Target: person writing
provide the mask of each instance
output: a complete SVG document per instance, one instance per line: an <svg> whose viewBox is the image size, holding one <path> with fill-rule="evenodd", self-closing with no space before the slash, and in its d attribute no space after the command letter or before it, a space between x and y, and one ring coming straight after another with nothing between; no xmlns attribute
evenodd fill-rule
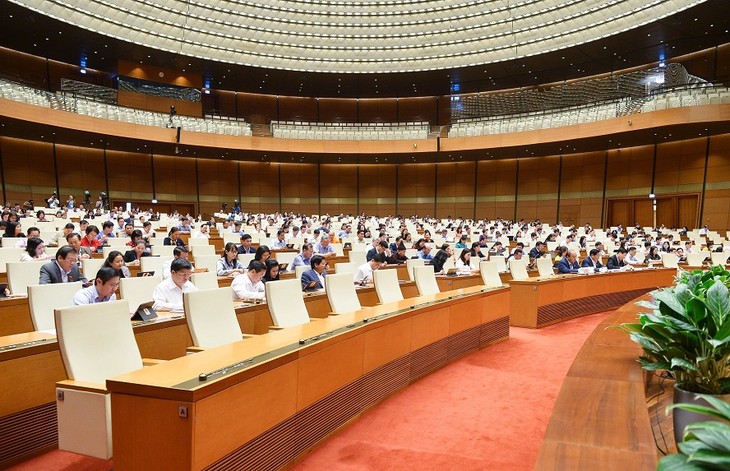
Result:
<svg viewBox="0 0 730 471"><path fill-rule="evenodd" d="M86 278L81 275L78 265L78 254L71 246L64 246L57 251L55 260L44 264L40 269L39 284L62 283L80 281L87 287L91 284Z"/></svg>
<svg viewBox="0 0 730 471"><path fill-rule="evenodd" d="M116 291L120 283L120 279L117 270L110 267L101 267L95 277L94 283L90 286L77 291L72 300L73 305L84 305L111 301L117 299L116 295Z"/></svg>
<svg viewBox="0 0 730 471"><path fill-rule="evenodd" d="M577 260L577 252L573 250L568 250L562 258L558 261L557 265L558 273L561 274L578 273L579 267Z"/></svg>
<svg viewBox="0 0 730 471"><path fill-rule="evenodd" d="M312 256L310 265L311 269L304 272L302 274L301 282L303 291L310 291L324 289L325 284L324 279L326 275L327 261L323 256L318 254Z"/></svg>
<svg viewBox="0 0 730 471"><path fill-rule="evenodd" d="M236 244L232 242L228 242L225 246L223 256L217 261L216 271L218 276L229 276L234 277L243 273L245 271L238 258L238 254Z"/></svg>
<svg viewBox="0 0 730 471"><path fill-rule="evenodd" d="M604 266L601 262L600 255L600 251L594 248L590 250L589 255L583 261L581 265L583 267L590 267L594 269L594 272L598 272Z"/></svg>
<svg viewBox="0 0 730 471"><path fill-rule="evenodd" d="M265 288L262 279L267 269L263 263L255 260L251 262L247 271L236 276L231 285L234 300L247 299L265 299Z"/></svg>
<svg viewBox="0 0 730 471"><path fill-rule="evenodd" d="M607 264L607 268L610 270L626 269L633 268L625 260L627 254L627 250L623 248L619 248L617 253L608 258Z"/></svg>
<svg viewBox="0 0 730 471"><path fill-rule="evenodd" d="M455 266L460 274L469 274L474 273L479 271L478 265L472 262L471 252L469 248L464 248L461 253L455 264Z"/></svg>
<svg viewBox="0 0 730 471"><path fill-rule="evenodd" d="M46 247L43 241L40 238L34 237L27 241L27 244L25 248L25 251L21 254L20 261L33 261L44 260L48 259L48 255L44 252Z"/></svg>
<svg viewBox="0 0 730 471"><path fill-rule="evenodd" d="M386 261L385 255L382 253L376 253L370 260L359 266L354 275L354 284L361 285L369 284L373 282L373 271L380 269L381 267L385 265Z"/></svg>
<svg viewBox="0 0 730 471"><path fill-rule="evenodd" d="M183 293L197 290L190 280L192 273L192 266L188 260L183 258L178 258L172 261L170 277L164 280L156 286L153 292L153 298L154 302L153 309L158 310L179 311L183 311Z"/></svg>

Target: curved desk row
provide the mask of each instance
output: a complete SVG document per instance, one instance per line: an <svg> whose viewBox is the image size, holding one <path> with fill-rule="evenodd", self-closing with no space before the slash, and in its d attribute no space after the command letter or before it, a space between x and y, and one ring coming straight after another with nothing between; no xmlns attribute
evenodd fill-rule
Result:
<svg viewBox="0 0 730 471"><path fill-rule="evenodd" d="M399 389L468 352L508 338L509 289L475 287L381 305L262 335L110 379L106 382L111 394L115 469L231 469L236 468L277 469L291 461L351 419ZM159 441L139 438L161 436L175 446L161 446Z"/></svg>
<svg viewBox="0 0 730 471"><path fill-rule="evenodd" d="M615 312L598 325L577 355L563 383L549 422L535 469L542 471L556 471L590 469L594 471L635 470L655 470L657 463L657 453L646 402L644 375L637 360L641 352L640 346L632 341L626 333L612 326L627 322L636 322L637 313L642 310L632 301Z"/></svg>

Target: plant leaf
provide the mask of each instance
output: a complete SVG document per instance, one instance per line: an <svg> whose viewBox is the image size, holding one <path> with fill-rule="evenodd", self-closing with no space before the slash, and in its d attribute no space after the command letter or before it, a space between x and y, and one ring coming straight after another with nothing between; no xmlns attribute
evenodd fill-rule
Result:
<svg viewBox="0 0 730 471"><path fill-rule="evenodd" d="M706 296L705 305L712 315L717 326L721 326L730 312L730 298L728 289L722 282L717 281L707 291Z"/></svg>
<svg viewBox="0 0 730 471"><path fill-rule="evenodd" d="M688 456L680 454L672 454L664 457L658 462L657 471L704 471L703 468L695 464L688 462Z"/></svg>
<svg viewBox="0 0 730 471"><path fill-rule="evenodd" d="M676 369L674 368L679 367L692 371L696 371L697 367L693 364L682 358L672 358L671 361L671 369Z"/></svg>
<svg viewBox="0 0 730 471"><path fill-rule="evenodd" d="M659 300L660 310L663 305L670 309L674 313L665 312L665 314L670 315L674 314L673 317L686 317L686 311L684 305L678 301L674 294L671 290L668 289L664 290L660 290L655 293L655 299Z"/></svg>
<svg viewBox="0 0 730 471"><path fill-rule="evenodd" d="M705 450L699 450L689 456L688 462L692 464L696 463L699 464L704 463L714 465L716 469L728 469L730 466L730 456L727 452L703 449Z"/></svg>

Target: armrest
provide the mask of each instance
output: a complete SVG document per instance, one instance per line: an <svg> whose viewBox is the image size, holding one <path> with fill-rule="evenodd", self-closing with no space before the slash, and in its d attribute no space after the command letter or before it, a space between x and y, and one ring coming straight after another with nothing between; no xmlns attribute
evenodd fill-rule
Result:
<svg viewBox="0 0 730 471"><path fill-rule="evenodd" d="M269 326L268 329L270 331L278 331L286 329L284 328L286 327L274 326Z"/></svg>
<svg viewBox="0 0 730 471"><path fill-rule="evenodd" d="M147 367L148 366L154 366L154 365L166 362L167 360L156 359L142 358L143 366Z"/></svg>
<svg viewBox="0 0 730 471"><path fill-rule="evenodd" d="M206 348L195 346L188 346L190 347L186 347L186 355L191 354L199 353L206 350L204 349Z"/></svg>
<svg viewBox="0 0 730 471"><path fill-rule="evenodd" d="M107 394L108 392L104 384L71 380L63 380L56 383L56 387L59 388L83 391L101 394Z"/></svg>

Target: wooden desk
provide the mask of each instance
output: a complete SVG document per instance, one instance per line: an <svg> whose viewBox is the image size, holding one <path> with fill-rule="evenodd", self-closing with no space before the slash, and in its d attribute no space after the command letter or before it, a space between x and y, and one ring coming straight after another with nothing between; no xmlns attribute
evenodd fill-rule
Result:
<svg viewBox="0 0 730 471"><path fill-rule="evenodd" d="M637 313L641 310L632 300L607 318L595 329L578 354L564 381L548 425L535 469L542 471L554 471L591 469L595 471L634 470L656 470L657 456L644 390L644 375L637 361L641 351L639 345L631 341L627 334L610 326L626 322L636 322Z"/></svg>
<svg viewBox="0 0 730 471"><path fill-rule="evenodd" d="M201 469L210 465L212 469L250 468L255 469L274 469L285 465L354 417L399 389L468 352L508 338L509 288L485 291L479 287L378 306L267 334L205 351L107 380L107 386L112 394L113 435L115 469ZM202 372L213 372L248 358L262 358L250 367L234 368L203 381L197 379ZM163 436L175 446L161 446L154 440L138 440L144 436ZM363 319L396 312L391 316L367 322ZM324 334L323 338L300 344L300 339L312 338Z"/></svg>
<svg viewBox="0 0 730 471"><path fill-rule="evenodd" d="M519 281L511 280L512 296L510 319L510 325L535 328L541 327L583 315L615 309L632 299L658 287L670 286L674 280L676 269L661 268L629 271L613 271L602 274L582 275L563 275L547 278L531 278Z"/></svg>
<svg viewBox="0 0 730 471"><path fill-rule="evenodd" d="M18 333L0 337L0 374L8 380L7 387L0 388L0 469L51 449L57 445L56 428L55 383L66 378L58 346L54 336L37 332L27 332L32 330L27 297L2 299L0 303L8 303L0 312L0 326L8 327L4 323L15 323L14 329L25 329L25 333ZM185 356L186 348L193 345L185 319L180 313L160 313L159 322L138 323L134 327L135 337L142 357L169 360ZM237 319L243 332L250 334L265 334L273 323L267 304L236 307ZM327 296L323 293L314 293L304 298L310 317L326 318L331 311ZM378 302L376 293L372 287L358 289L357 293L362 306L374 306ZM415 283L410 282L400 285L405 298L417 297ZM47 339L40 343L10 350L2 350L3 346L42 339Z"/></svg>
<svg viewBox="0 0 730 471"><path fill-rule="evenodd" d="M437 275L436 278L440 291L446 291L482 285L484 284L481 275L477 274L471 274L467 275L459 275L455 276Z"/></svg>

